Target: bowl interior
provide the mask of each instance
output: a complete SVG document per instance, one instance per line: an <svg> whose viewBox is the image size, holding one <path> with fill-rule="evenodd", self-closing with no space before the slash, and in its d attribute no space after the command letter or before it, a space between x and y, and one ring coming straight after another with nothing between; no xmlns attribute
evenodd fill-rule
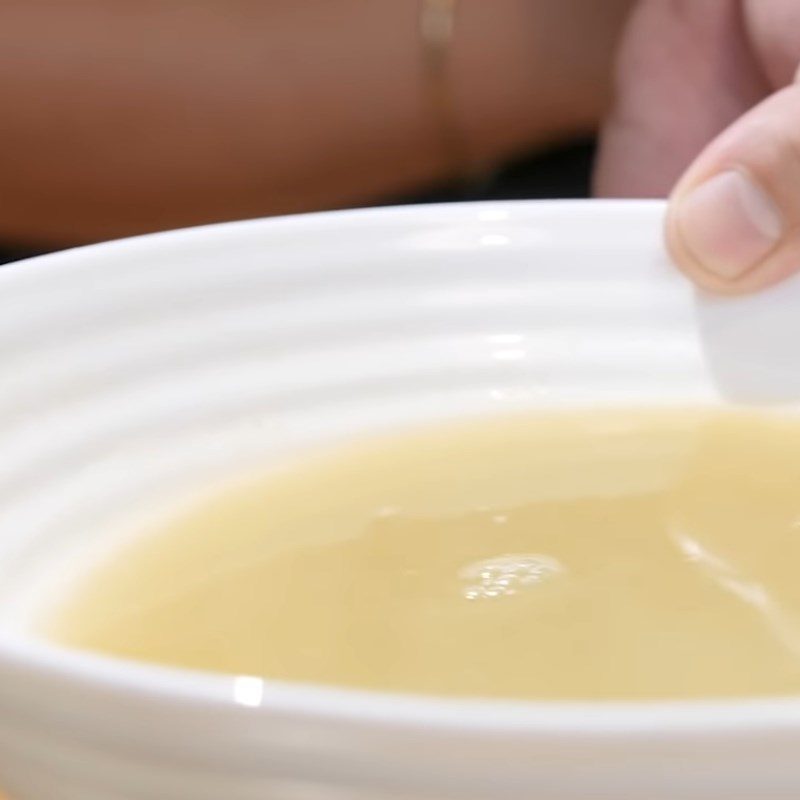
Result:
<svg viewBox="0 0 800 800"><path fill-rule="evenodd" d="M211 485L268 465L302 448L427 420L524 408L576 405L713 402L716 394L704 363L690 290L668 265L660 246L660 203L579 203L483 204L336 213L211 227L85 248L5 268L0 274L0 453L0 626L7 630L24 627L35 609L92 558L153 518L202 495Z"/></svg>

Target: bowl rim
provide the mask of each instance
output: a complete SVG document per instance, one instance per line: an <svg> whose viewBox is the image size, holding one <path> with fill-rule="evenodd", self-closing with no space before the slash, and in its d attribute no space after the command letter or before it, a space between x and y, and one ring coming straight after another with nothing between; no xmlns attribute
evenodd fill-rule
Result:
<svg viewBox="0 0 800 800"><path fill-rule="evenodd" d="M148 664L77 651L15 632L1 631L0 636L0 677L6 671L70 689L97 690L107 695L189 705L197 709L216 710L248 707L250 713L372 725L379 723L398 729L485 734L504 732L535 737L559 734L618 736L646 735L650 738L678 738L715 732L752 734L761 729L800 729L800 696L729 699L627 701L543 701L437 697L385 692L200 672ZM165 246L196 247L206 242L222 243L252 231L339 226L370 226L382 222L429 223L438 219L474 221L475 211L501 215L528 212L570 215L578 224L599 220L603 215L655 222L663 218L666 204L663 200L522 200L395 206L322 212L212 224L144 235L84 246L8 264L0 268L0 284L37 270L66 269L87 257L111 259L144 249L151 251Z"/></svg>

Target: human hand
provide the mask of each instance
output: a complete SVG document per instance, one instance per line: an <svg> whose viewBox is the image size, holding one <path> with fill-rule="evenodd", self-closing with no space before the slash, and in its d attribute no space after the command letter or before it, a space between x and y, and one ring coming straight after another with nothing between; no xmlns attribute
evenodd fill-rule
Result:
<svg viewBox="0 0 800 800"><path fill-rule="evenodd" d="M672 189L667 224L667 244L681 268L701 286L730 294L762 289L800 270L800 83L795 80L800 59L800 4L795 0L640 0L625 31L618 59L617 100L604 128L596 178L597 193L608 196L662 196Z"/></svg>

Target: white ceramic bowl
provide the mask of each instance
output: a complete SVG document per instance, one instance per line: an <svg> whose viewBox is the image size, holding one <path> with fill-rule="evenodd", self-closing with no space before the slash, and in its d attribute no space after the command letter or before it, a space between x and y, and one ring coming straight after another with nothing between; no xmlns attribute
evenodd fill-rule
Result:
<svg viewBox="0 0 800 800"><path fill-rule="evenodd" d="M800 702L796 699L726 703L605 704L501 703L392 696L165 670L81 655L49 646L30 633L31 617L62 580L124 534L229 476L307 445L434 418L569 404L718 403L689 288L667 264L660 245L661 204L641 202L480 204L346 212L226 225L152 236L62 253L0 269L0 781L16 800L353 800L466 798L568 800L795 800L800 794Z"/></svg>

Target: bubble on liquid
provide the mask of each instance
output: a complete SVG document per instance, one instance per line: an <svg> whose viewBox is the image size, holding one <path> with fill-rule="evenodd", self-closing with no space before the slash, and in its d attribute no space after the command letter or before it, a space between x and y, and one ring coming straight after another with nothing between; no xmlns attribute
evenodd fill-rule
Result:
<svg viewBox="0 0 800 800"><path fill-rule="evenodd" d="M539 554L505 554L470 564L460 570L459 577L464 583L463 596L468 600L490 599L517 594L522 589L535 586L563 571L563 567L558 560L550 556Z"/></svg>

